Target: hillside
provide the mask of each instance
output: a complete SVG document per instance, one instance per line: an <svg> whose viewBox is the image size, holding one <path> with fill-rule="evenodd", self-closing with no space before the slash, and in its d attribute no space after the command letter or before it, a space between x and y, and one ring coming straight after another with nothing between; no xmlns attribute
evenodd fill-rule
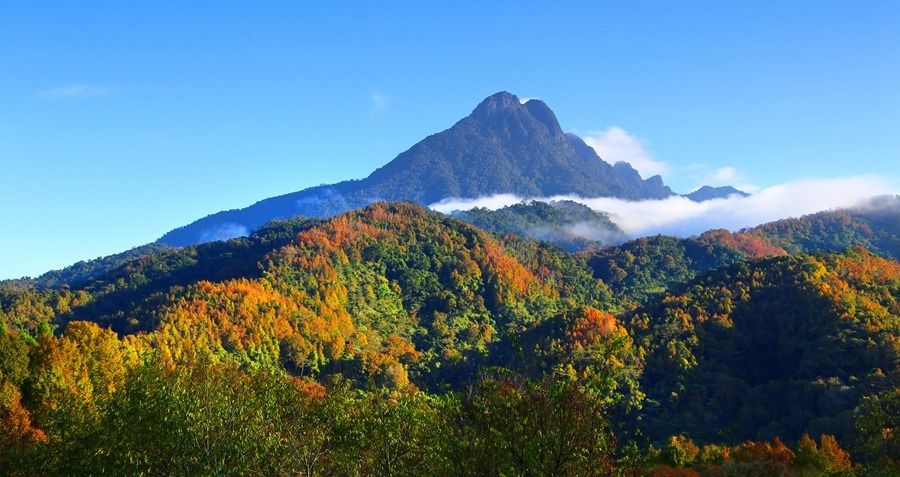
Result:
<svg viewBox="0 0 900 477"><path fill-rule="evenodd" d="M833 211L826 211L798 218L781 220L743 231L764 238L773 244L792 253L820 251L842 251L853 246L863 246L871 251L889 258L900 259L900 196L886 196L873 199L867 203L856 207Z"/></svg>
<svg viewBox="0 0 900 477"><path fill-rule="evenodd" d="M365 206L376 201L412 201L426 206L447 198L472 198L507 192L525 197L540 197L564 194L574 194L586 197L608 196L629 199L663 198L673 194L658 175L645 180L626 163L611 165L605 162L577 136L563 132L553 112L541 100L530 100L523 104L516 96L506 92L500 92L485 99L467 116L448 129L425 138L364 179L320 186L281 196L263 200L247 208L216 213L165 234L158 242L173 246L180 246L245 235L269 221L297 216L325 217Z"/></svg>
<svg viewBox="0 0 900 477"><path fill-rule="evenodd" d="M622 300L634 303L644 303L660 296L671 289L688 283L710 271L729 266L742 261L746 258L740 251L732 247L695 239L682 239L664 236L656 236L630 241L618 246L593 251L588 254L588 265L592 268L594 275L608 285Z"/></svg>
<svg viewBox="0 0 900 477"><path fill-rule="evenodd" d="M782 257L740 264L709 273L682 291L677 291L634 313L630 321L637 343L648 352L642 383L647 396L646 425L658 436L683 433L705 441L782 438L792 440L803 434L835 434L845 439L853 436L853 410L867 396L900 386L900 347L896 341L900 328L900 264L876 257L859 248L841 254Z"/></svg>
<svg viewBox="0 0 900 477"><path fill-rule="evenodd" d="M820 212L800 217L780 220L741 230L735 233L724 230L710 230L700 235L699 240L706 243L723 245L734 249L749 257L763 257L777 255L822 252L841 252L853 247L863 247L874 253L887 258L900 259L900 196L881 196L854 207Z"/></svg>
<svg viewBox="0 0 900 477"><path fill-rule="evenodd" d="M531 202L516 204L496 210L477 208L466 211L456 211L450 214L456 218L472 224L482 229L503 234L511 233L535 240L551 242L560 245L568 251L576 251L621 242L624 234L606 215L573 201L561 201L549 202L531 201Z"/></svg>
<svg viewBox="0 0 900 477"><path fill-rule="evenodd" d="M250 237L173 250L137 259L84 286L52 292L7 293L1 307L3 322L34 335L54 324L61 325L83 320L101 324L129 336L141 331L140 340L175 360L184 353L208 352L243 365L291 370L302 375L340 373L362 379L411 379L419 385L455 384L475 370L461 370L494 362L510 365L514 356L508 340L537 326L562 326L583 307L613 310L616 303L601 282L594 280L584 262L557 249L513 238L502 243L475 228L409 204L378 204L323 222L296 221L263 228Z"/></svg>
<svg viewBox="0 0 900 477"><path fill-rule="evenodd" d="M134 435L129 448L144 464L117 461L116 466L177 464L196 435L223 440L233 446L265 442L271 425L284 426L282 438L292 437L290 415L271 414L289 402L327 403L308 424L343 436L342 425L364 426L372 418L412 406L403 421L423 432L419 445L448 445L442 436L486 432L515 439L522 434L486 417L501 413L551 415L576 404L577 413L561 417L567 429L584 418L593 423L585 435L604 439L602 459L611 459L613 438L647 448L646 465L685 462L671 455L694 441L718 445L716 465L745 465L722 451L727 444L739 456L758 445L772 453L779 444L741 443L745 439L773 440L777 435L808 447L801 434L823 435L820 445L834 447L832 434L853 445L857 458L882 457L889 445L878 434L888 420L878 406L890 406L900 377L900 350L896 342L900 316L900 265L857 248L844 253L753 258L756 244L719 232L697 239L649 238L583 255L566 254L560 248L509 235L501 237L410 203L380 203L332 218L271 223L248 237L169 250L138 258L80 286L50 290L5 290L0 293L0 428L15 438L0 449L0 468L35 451L50 473L94 472L112 461L95 459L105 441L86 436ZM266 408L266 422L244 421L237 428L259 431L246 443L226 430L256 412ZM184 412L184 420L155 428L153 402L169 413ZM331 449L328 466L363 465ZM214 404L218 399L238 403L247 414L234 415ZM518 466L514 461L467 461L466 466ZM445 456L428 465L451 465L456 459ZM503 407L520 399L536 408ZM382 431L394 432L400 421L390 421ZM651 445L664 446L668 454L655 454ZM364 444L347 442L351 454ZM854 423L852 413L870 417ZM608 424L611 434L595 433Z"/></svg>
<svg viewBox="0 0 900 477"><path fill-rule="evenodd" d="M819 251L842 251L854 246L861 246L886 257L900 259L900 198L887 196L875 199L860 207L821 212L798 218L786 219L739 231L711 230L697 238L700 242L728 247L747 257L762 257L792 253L809 253ZM571 201L559 201L552 204L534 201L527 204L517 204L497 210L479 209L453 212L453 216L483 229L503 234L512 233L528 238L556 243L569 251L579 251L622 242L622 237L618 228L606 215ZM135 258L162 252L171 247L156 242L124 252L78 263L60 270L50 271L34 279L0 281L0 288L16 289L72 287L95 279ZM617 254L629 248L627 243L623 249L612 248L606 254ZM595 267L598 276L610 277L606 272ZM665 278L659 283L670 283ZM648 237L634 242L653 239Z"/></svg>
<svg viewBox="0 0 900 477"><path fill-rule="evenodd" d="M165 244L153 243L131 249L127 251L98 258L79 262L61 269L49 271L35 278L21 281L17 280L8 280L0 281L0 288L7 287L18 287L45 289L78 286L98 278L104 274L126 263L142 257L162 252L169 249Z"/></svg>

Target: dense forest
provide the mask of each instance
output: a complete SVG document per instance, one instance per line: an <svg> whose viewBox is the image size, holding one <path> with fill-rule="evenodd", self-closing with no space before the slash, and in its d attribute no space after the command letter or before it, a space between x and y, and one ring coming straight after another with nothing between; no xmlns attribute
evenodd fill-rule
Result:
<svg viewBox="0 0 900 477"><path fill-rule="evenodd" d="M408 203L379 203L331 218L272 222L246 237L179 248L138 250L116 262L90 262L70 271L77 281L11 282L0 288L0 473L7 475L299 475L646 476L893 475L900 473L900 339L900 263L895 262L892 222L875 216L837 236L832 224L839 212L737 232L713 231L695 238L654 237L576 253L484 224L491 232ZM541 213L564 224L578 209L553 210L530 207L498 218L525 228Z"/></svg>
<svg viewBox="0 0 900 477"><path fill-rule="evenodd" d="M791 253L806 252L819 250L840 251L852 246L863 246L873 252L889 258L900 259L900 200L900 196L882 196L871 200L867 203L857 207L841 210L822 212L798 218L777 221L744 231L765 239Z"/></svg>

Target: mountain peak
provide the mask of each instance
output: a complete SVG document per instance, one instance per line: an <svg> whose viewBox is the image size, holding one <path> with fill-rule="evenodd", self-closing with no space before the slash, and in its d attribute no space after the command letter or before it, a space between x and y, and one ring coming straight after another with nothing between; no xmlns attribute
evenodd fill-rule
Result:
<svg viewBox="0 0 900 477"><path fill-rule="evenodd" d="M522 105L518 97L511 93L505 91L501 91L490 96L483 100L473 111L472 116L484 118L493 116L500 112L521 109Z"/></svg>
<svg viewBox="0 0 900 477"><path fill-rule="evenodd" d="M547 134L554 136L560 141L564 140L564 135L560 125L553 111L542 101L535 99L524 101L515 95L505 91L501 91L488 97L481 102L467 119L483 126L499 131L504 131L500 134L513 134L520 133L533 136Z"/></svg>
<svg viewBox="0 0 900 477"><path fill-rule="evenodd" d="M549 130L561 132L561 128L557 119L553 111L543 101L536 99L531 99L524 103L524 108L528 111L531 116L546 126Z"/></svg>
<svg viewBox="0 0 900 477"><path fill-rule="evenodd" d="M605 162L578 136L564 134L554 113L544 102L534 99L523 102L515 95L503 90L486 98L467 116L448 129L424 138L364 179L316 187L264 200L245 209L221 212L169 233L161 239L162 244L179 245L207 241L238 231L244 233L254 230L269 220L300 215L322 217L365 206L376 201L413 201L423 205L433 204L449 198L474 198L498 194L512 194L524 197L547 197L572 194L584 197L615 197L634 200L669 197L673 192L657 177L645 180L630 166L622 164L613 166Z"/></svg>

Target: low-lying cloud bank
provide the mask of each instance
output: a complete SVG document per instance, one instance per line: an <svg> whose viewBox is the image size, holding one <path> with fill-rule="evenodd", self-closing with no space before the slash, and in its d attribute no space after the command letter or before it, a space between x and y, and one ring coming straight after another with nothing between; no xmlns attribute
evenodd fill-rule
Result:
<svg viewBox="0 0 900 477"><path fill-rule="evenodd" d="M660 200L630 201L612 198L585 198L576 196L522 197L510 194L502 194L472 199L446 199L429 207L445 214L457 210L467 210L477 207L484 207L493 210L528 200L550 201L555 200L572 200L607 214L630 238L658 234L682 236L697 235L710 229L721 228L736 230L782 219L823 211L856 206L875 196L898 192L887 178L871 175L838 178L798 180L762 189L748 197L735 196L697 203L683 197L675 196Z"/></svg>

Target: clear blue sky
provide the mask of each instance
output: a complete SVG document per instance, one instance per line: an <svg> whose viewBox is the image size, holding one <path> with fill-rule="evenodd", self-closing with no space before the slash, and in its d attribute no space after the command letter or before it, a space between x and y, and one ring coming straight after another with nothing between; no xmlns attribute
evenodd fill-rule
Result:
<svg viewBox="0 0 900 477"><path fill-rule="evenodd" d="M728 166L740 171L740 181L765 186L800 177L897 173L900 147L900 1L702 2L415 2L373 6L367 3L261 2L47 2L5 1L0 9L0 250L0 278L34 274L152 241L168 230L218 210L245 206L259 199L323 183L363 177L423 137L452 125L486 96L500 90L543 99L554 109L565 129L585 133L617 126L640 138L655 158L671 166L666 181L682 192L695 185L694 168Z"/></svg>

